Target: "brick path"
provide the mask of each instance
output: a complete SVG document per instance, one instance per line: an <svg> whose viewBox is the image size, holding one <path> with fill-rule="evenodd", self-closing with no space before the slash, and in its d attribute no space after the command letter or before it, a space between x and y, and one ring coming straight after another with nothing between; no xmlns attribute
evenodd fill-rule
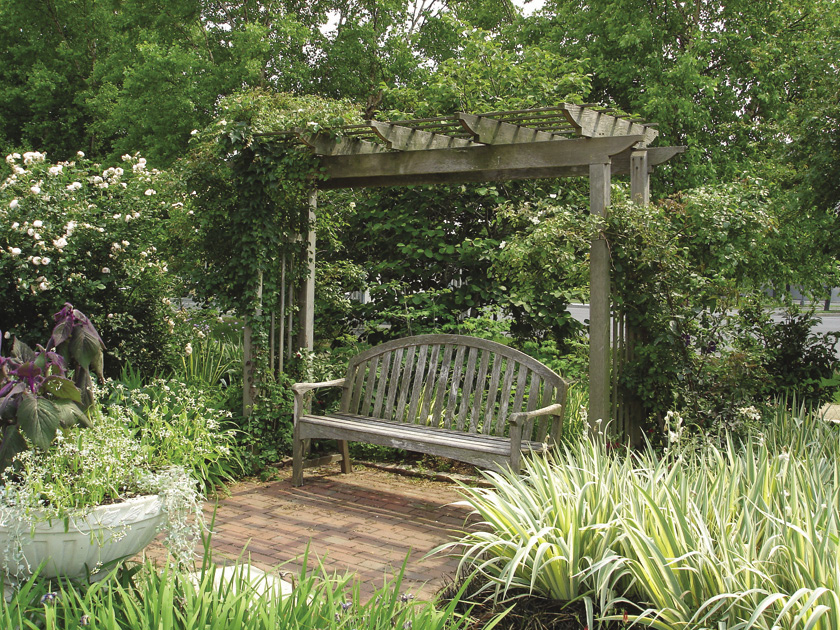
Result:
<svg viewBox="0 0 840 630"><path fill-rule="evenodd" d="M456 532L464 529L470 511L466 507L450 505L459 498L454 484L410 477L358 466L348 475L339 474L336 466L305 470L305 484L299 488L291 487L291 470L281 470L279 479L264 483L249 481L231 486L229 497L220 500L216 514L212 545L217 562L224 558L249 557L252 565L268 570L288 562L282 570L299 573L303 553L309 544L311 567L320 557L329 573L355 572L361 583L361 596L366 597L383 584L383 577L394 575L410 552L401 590L429 598L454 575L457 559L439 554L424 559L429 551L453 538ZM208 503L206 510L209 519L214 507Z"/></svg>

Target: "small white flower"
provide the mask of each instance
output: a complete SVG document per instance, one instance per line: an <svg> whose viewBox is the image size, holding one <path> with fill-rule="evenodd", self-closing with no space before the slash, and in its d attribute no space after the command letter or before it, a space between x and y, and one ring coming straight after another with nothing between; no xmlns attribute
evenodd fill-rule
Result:
<svg viewBox="0 0 840 630"><path fill-rule="evenodd" d="M43 226L43 222L40 220L37 220L33 221L33 227L38 228L42 227Z"/></svg>
<svg viewBox="0 0 840 630"><path fill-rule="evenodd" d="M132 160L132 156L128 154L123 154L125 155L121 156L122 161L127 162Z"/></svg>
<svg viewBox="0 0 840 630"><path fill-rule="evenodd" d="M36 185L33 185L30 189L30 191L34 194L40 194L41 190L40 186Z"/></svg>
<svg viewBox="0 0 840 630"><path fill-rule="evenodd" d="M43 257L41 260L41 264L44 265L48 265L51 261L52 260L48 257Z"/></svg>
<svg viewBox="0 0 840 630"><path fill-rule="evenodd" d="M47 282L41 282L39 285L39 289L43 291L47 290L48 289L48 285Z"/></svg>
<svg viewBox="0 0 840 630"><path fill-rule="evenodd" d="M19 206L19 202L18 199L14 199L10 202L9 207L12 209L14 209L18 207Z"/></svg>
<svg viewBox="0 0 840 630"><path fill-rule="evenodd" d="M110 269L107 267L103 267L101 270L102 273L104 274L108 274L110 273Z"/></svg>
<svg viewBox="0 0 840 630"><path fill-rule="evenodd" d="M14 256L17 256L21 254L21 249L17 247L12 247L9 249L10 253Z"/></svg>
<svg viewBox="0 0 840 630"><path fill-rule="evenodd" d="M114 213L113 218L114 220L118 220L120 219L122 215L119 213L115 214Z"/></svg>
<svg viewBox="0 0 840 630"><path fill-rule="evenodd" d="M190 343L187 343L184 350L186 355L188 356L192 354L193 350L193 349Z"/></svg>
<svg viewBox="0 0 840 630"><path fill-rule="evenodd" d="M84 158L85 157L85 153L82 151L78 151L76 155L80 158Z"/></svg>
<svg viewBox="0 0 840 630"><path fill-rule="evenodd" d="M56 248L61 249L67 246L67 240L63 237L59 237L61 238L55 239L53 240L53 244Z"/></svg>
<svg viewBox="0 0 840 630"><path fill-rule="evenodd" d="M41 264L41 257L37 256L34 256L31 261L33 265L38 266Z"/></svg>
<svg viewBox="0 0 840 630"><path fill-rule="evenodd" d="M35 231L32 235L33 237L36 241L40 241L41 239L42 238L40 233L36 232Z"/></svg>
<svg viewBox="0 0 840 630"><path fill-rule="evenodd" d="M190 133L190 135L194 136L194 135L198 134L198 130L197 129L193 129Z"/></svg>
<svg viewBox="0 0 840 630"><path fill-rule="evenodd" d="M11 227L12 229L16 229L20 226L19 222L14 222Z"/></svg>
<svg viewBox="0 0 840 630"><path fill-rule="evenodd" d="M63 166L61 165L57 165L50 167L48 170L49 174L53 176L61 174L63 170Z"/></svg>
<svg viewBox="0 0 840 630"><path fill-rule="evenodd" d="M30 237L34 237L35 233L35 231L33 228L29 228L27 231L27 233Z"/></svg>
<svg viewBox="0 0 840 630"><path fill-rule="evenodd" d="M156 191L153 189L147 189L144 194L147 196L152 196L156 194Z"/></svg>
<svg viewBox="0 0 840 630"><path fill-rule="evenodd" d="M80 182L76 181L66 186L67 191L74 191L82 188L82 184Z"/></svg>
<svg viewBox="0 0 840 630"><path fill-rule="evenodd" d="M356 207L356 203L354 202L350 202L349 206L351 209L355 209Z"/></svg>
<svg viewBox="0 0 840 630"><path fill-rule="evenodd" d="M507 243L505 242L507 241L502 241L501 243L500 241L499 248L501 249L505 248Z"/></svg>
<svg viewBox="0 0 840 630"><path fill-rule="evenodd" d="M4 334L4 338L6 339L10 339L10 335L11 336L9 331L6 331Z"/></svg>
<svg viewBox="0 0 840 630"><path fill-rule="evenodd" d="M126 240L122 240L121 243L123 247L128 247L130 244L130 242Z"/></svg>

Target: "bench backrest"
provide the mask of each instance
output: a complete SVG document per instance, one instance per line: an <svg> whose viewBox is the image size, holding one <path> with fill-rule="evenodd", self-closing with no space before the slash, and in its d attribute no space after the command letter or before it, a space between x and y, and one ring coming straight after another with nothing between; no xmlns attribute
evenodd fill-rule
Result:
<svg viewBox="0 0 840 630"><path fill-rule="evenodd" d="M564 403L568 385L561 377L540 362L517 350L492 341L457 335L423 335L391 341L370 349L352 358L349 364L340 412L400 422L502 436L508 434L508 418L513 413L538 409L556 403ZM552 431L552 420L549 415L523 425L523 439L544 442Z"/></svg>

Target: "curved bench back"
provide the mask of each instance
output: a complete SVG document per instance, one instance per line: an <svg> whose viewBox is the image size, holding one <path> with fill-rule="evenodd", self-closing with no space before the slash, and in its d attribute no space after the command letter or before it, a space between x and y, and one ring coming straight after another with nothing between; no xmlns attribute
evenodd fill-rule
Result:
<svg viewBox="0 0 840 630"><path fill-rule="evenodd" d="M421 335L387 342L361 353L350 360L341 407L343 413L468 432L504 436L508 434L508 418L514 413L534 410L556 403L565 403L568 384L558 375L540 362L517 350L492 341L460 335ZM546 415L538 421L524 424L523 439L544 442L553 431L551 417ZM561 428L554 422L555 431Z"/></svg>

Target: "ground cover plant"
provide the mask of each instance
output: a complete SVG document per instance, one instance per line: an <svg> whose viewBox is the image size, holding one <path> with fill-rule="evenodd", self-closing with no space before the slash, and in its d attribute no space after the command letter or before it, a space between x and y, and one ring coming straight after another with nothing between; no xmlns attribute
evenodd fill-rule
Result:
<svg viewBox="0 0 840 630"><path fill-rule="evenodd" d="M586 603L586 623L591 629L597 618L656 628L800 628L835 629L840 623L840 555L840 493L838 459L840 427L803 407L795 411L781 405L763 431L751 433L743 443L730 438L721 446L691 437L673 414L665 455L650 448L637 452L610 450L603 442L586 440L567 447L552 457L531 459L522 477L487 473L492 488L464 488L465 502L481 516L484 526L446 547L462 554L462 568L474 572L490 597L504 600L530 592L552 600Z"/></svg>

